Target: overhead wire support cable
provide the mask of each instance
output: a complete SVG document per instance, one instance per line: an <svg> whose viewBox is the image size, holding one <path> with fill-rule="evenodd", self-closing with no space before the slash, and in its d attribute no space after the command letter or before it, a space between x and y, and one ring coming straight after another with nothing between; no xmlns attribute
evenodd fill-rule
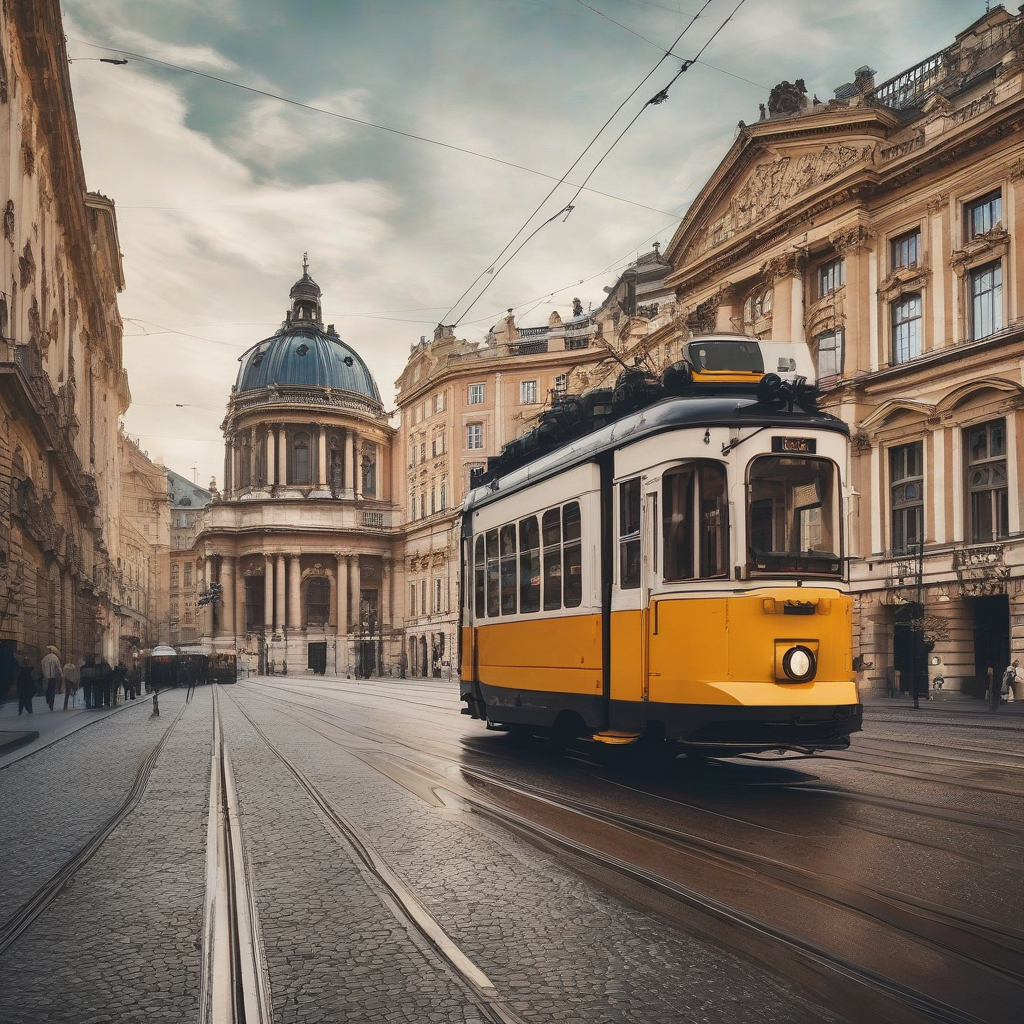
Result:
<svg viewBox="0 0 1024 1024"><path fill-rule="evenodd" d="M690 19L668 49L637 85L620 103L558 181L532 212L498 255L476 277L453 304L442 319L442 324L459 306L462 301L484 276L493 271L491 279L485 286L452 326L456 326L461 322L490 285L503 267L494 271L495 266L509 250L534 218L595 144L608 126L625 106L637 93L667 58L675 47L714 0L705 0L704 4ZM522 249L522 245L512 255L512 259ZM557 214L544 224L557 218ZM530 237L534 237L536 230Z"/></svg>
<svg viewBox="0 0 1024 1024"><path fill-rule="evenodd" d="M313 112L323 114L356 124L397 135L411 140L425 143L484 160L550 180L556 180L554 175L519 163L368 120L341 113L252 86L247 85L191 68L133 52L84 40L73 40L110 52L122 54L129 58L156 66L193 75ZM614 194L588 190L607 198L653 212L667 215L665 211ZM129 60L114 60L103 58L74 57L69 59L69 63L91 60L112 64L128 64ZM559 185L564 182L564 177L557 180Z"/></svg>
<svg viewBox="0 0 1024 1024"><path fill-rule="evenodd" d="M667 85L647 101L626 125L591 169L568 203L559 213L573 210L576 201L593 175L647 108L652 105L659 105L667 100L669 89L699 58L733 18L747 0L739 0L728 16L723 20L693 58L684 59L679 70ZM694 15L677 38L648 74L619 107L587 147L589 149L622 107L644 84L671 53L682 37L706 9L713 0L707 0L703 7ZM501 266L496 268L491 264L492 273L490 278L481 289L452 326L457 326L468 314L504 268L525 246L538 232L538 228L517 247ZM525 223L502 253L506 252L525 228ZM587 151L584 151L563 178L567 176ZM489 271L484 270L475 280L471 288ZM539 227L543 228L560 214L557 214ZM455 305L462 300L470 289L467 289ZM526 223L536 215L536 209ZM547 198L555 191L552 189Z"/></svg>

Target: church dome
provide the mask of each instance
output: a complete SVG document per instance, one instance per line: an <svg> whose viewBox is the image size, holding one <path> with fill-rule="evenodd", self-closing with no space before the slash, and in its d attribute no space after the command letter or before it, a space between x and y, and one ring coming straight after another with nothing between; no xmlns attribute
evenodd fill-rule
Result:
<svg viewBox="0 0 1024 1024"><path fill-rule="evenodd" d="M239 358L240 366L236 386L238 392L252 391L276 385L293 385L336 389L359 395L378 405L382 403L376 383L360 356L336 334L332 324L324 328L320 310L320 290L308 273L308 266L304 261L303 274L291 290L292 307L285 322L275 334L251 347Z"/></svg>

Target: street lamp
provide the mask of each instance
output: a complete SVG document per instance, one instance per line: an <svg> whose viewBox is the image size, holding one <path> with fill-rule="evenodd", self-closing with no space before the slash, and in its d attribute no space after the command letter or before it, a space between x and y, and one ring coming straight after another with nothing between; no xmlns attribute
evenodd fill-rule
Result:
<svg viewBox="0 0 1024 1024"><path fill-rule="evenodd" d="M913 707L919 710L919 674L923 671L925 678L924 682L927 689L927 666L926 662L924 630L925 620L923 598L923 570L924 542L923 536L919 538L917 546L917 607L915 611L915 622L913 650L914 658L914 664L912 674L912 685Z"/></svg>

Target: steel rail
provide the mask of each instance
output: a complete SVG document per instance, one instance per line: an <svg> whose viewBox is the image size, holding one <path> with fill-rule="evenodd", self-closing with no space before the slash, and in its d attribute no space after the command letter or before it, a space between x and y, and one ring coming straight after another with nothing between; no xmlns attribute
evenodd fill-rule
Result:
<svg viewBox="0 0 1024 1024"><path fill-rule="evenodd" d="M697 891L556 832L476 794L459 794L474 809L512 828L525 838L539 840L630 878L733 926L740 924L749 931L774 938L820 966L828 966L837 973L868 986L937 1021L947 1024L977 1024L980 1018L824 949L788 930L770 924ZM973 954L835 898L782 878L773 877L771 881L789 888L799 888L810 896L842 906L845 910L873 920L885 930L908 935L943 954L956 956L1019 984L1021 974L993 965L977 954ZM696 847L702 840L626 816L586 806L583 810L573 801L545 794L539 796L522 787L460 764L462 772L518 792L521 796L545 802L636 831L641 828L658 839L687 840ZM1011 944L1024 940L1024 935L1010 930L1004 932L989 923L963 915L955 918L941 910L922 907L915 908L947 920L946 927L970 931L977 937L1017 955L1020 951ZM382 771L364 752L353 750L319 730L313 730L377 770ZM701 852L708 857L712 845L716 856L737 858L738 852L721 844L703 842L709 848ZM898 911L893 895L864 890L865 895ZM753 863L747 854L742 864L765 876L765 865ZM807 875L800 868L776 862L773 869ZM435 775L435 784L450 789L451 781ZM324 711L299 705L319 716L335 717ZM411 762L422 775L430 770Z"/></svg>
<svg viewBox="0 0 1024 1024"><path fill-rule="evenodd" d="M452 940L422 902L356 825L338 811L322 792L276 745L233 695L230 701L299 784L330 826L330 830L339 844L350 850L359 865L374 878L390 898L382 901L406 929L420 935L440 956L468 992L476 1009L494 1024L525 1024L522 1018L499 997L494 985L483 971Z"/></svg>
<svg viewBox="0 0 1024 1024"><path fill-rule="evenodd" d="M62 892L81 868L91 860L114 830L139 804L145 792L151 773L168 738L184 711L184 704L140 766L130 789L123 802L99 827L84 845L59 867L0 927L0 956L6 951Z"/></svg>

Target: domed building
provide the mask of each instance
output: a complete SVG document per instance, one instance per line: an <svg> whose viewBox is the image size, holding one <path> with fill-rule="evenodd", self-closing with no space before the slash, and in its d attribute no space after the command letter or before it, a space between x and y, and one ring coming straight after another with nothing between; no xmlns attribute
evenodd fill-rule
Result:
<svg viewBox="0 0 1024 1024"><path fill-rule="evenodd" d="M231 650L277 672L370 673L384 668L384 653L397 633L393 619L395 546L400 543L400 525L392 494L392 443L395 431L389 424L376 383L359 354L322 322L321 292L304 261L303 274L290 291L291 307L278 330L243 353L222 426L225 442L224 486L214 499L198 544L205 558L206 584L219 583L220 599L208 606L203 642L215 651Z"/></svg>

